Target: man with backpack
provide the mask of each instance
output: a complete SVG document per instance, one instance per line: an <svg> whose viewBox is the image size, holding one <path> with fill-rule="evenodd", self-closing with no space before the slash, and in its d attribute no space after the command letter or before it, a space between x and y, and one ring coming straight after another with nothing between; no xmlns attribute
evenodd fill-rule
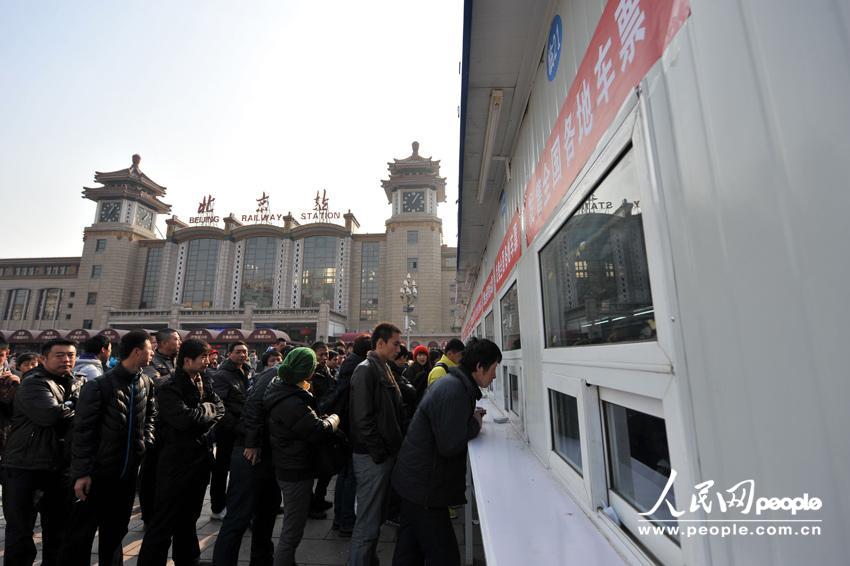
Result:
<svg viewBox="0 0 850 566"><path fill-rule="evenodd" d="M153 384L141 369L151 363L153 351L149 335L143 330L133 330L121 338L120 363L103 375L90 380L82 389L76 410L70 475L76 499L71 512L68 534L60 563L74 566L90 564L92 542L98 530L99 564L111 564L120 558L116 554L127 531L134 500L138 470L143 453L153 445L156 411L153 398Z"/></svg>
<svg viewBox="0 0 850 566"><path fill-rule="evenodd" d="M463 342L459 339L453 338L446 344L445 352L442 356L434 365L428 376L428 386L431 386L434 382L443 377L447 374L449 369L453 367L457 367L461 361L465 347Z"/></svg>

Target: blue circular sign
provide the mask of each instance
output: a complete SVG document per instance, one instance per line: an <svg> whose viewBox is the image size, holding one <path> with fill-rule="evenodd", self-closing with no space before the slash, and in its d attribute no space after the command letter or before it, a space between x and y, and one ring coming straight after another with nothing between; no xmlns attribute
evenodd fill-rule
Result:
<svg viewBox="0 0 850 566"><path fill-rule="evenodd" d="M546 55L547 75L550 82L554 80L558 69L563 39L563 34L562 21L560 15L555 15L552 21L548 37Z"/></svg>

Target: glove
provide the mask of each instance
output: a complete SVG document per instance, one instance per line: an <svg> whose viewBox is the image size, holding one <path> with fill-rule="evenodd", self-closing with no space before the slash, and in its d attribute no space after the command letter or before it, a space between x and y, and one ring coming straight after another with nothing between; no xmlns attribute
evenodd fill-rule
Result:
<svg viewBox="0 0 850 566"><path fill-rule="evenodd" d="M330 426L333 432L336 432L339 425L340 420L337 414L333 414L324 418L324 421Z"/></svg>

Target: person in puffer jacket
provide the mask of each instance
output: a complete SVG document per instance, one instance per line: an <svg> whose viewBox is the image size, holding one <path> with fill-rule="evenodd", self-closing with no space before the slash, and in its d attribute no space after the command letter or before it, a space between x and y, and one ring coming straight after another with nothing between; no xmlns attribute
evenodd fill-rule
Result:
<svg viewBox="0 0 850 566"><path fill-rule="evenodd" d="M139 465L145 450L153 444L155 409L152 381L141 370L151 362L153 351L149 335L143 330L133 330L121 338L121 362L103 375L88 382L82 389L76 410L70 475L77 502L72 509L67 538L60 562L72 566L90 564L93 539L98 531L99 564L109 564L121 546L122 539L126 535L134 501Z"/></svg>
<svg viewBox="0 0 850 566"><path fill-rule="evenodd" d="M44 364L30 371L15 392L12 428L5 447L4 461L3 508L6 521L4 548L4 565L32 565L38 551L32 537L37 512L42 516L42 565L49 566L57 564L68 513L68 474L70 455L70 442L76 403L85 378L71 374L76 358L76 345L73 341L58 339L46 342L42 348Z"/></svg>
<svg viewBox="0 0 850 566"><path fill-rule="evenodd" d="M313 481L317 475L313 462L313 451L316 444L332 441L339 423L339 417L334 414L321 419L316 413L316 399L308 392L309 384L317 365L316 353L311 348L295 348L285 358L278 371L278 375L269 385L264 396L263 403L267 415L273 461L284 504L283 524L274 559L275 566L290 566L295 564L295 552L302 538L311 504Z"/></svg>

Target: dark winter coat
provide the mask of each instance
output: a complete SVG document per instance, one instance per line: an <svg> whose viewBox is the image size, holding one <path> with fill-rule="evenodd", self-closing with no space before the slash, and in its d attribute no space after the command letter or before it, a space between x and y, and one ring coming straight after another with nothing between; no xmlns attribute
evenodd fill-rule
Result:
<svg viewBox="0 0 850 566"><path fill-rule="evenodd" d="M403 413L404 415L403 430L406 431L407 427L415 412L418 403L417 392L415 388L409 380L405 377L404 372L408 366L401 367L394 363L388 364L392 371L400 390L403 404Z"/></svg>
<svg viewBox="0 0 850 566"><path fill-rule="evenodd" d="M311 380L311 391L320 408L327 400L336 386L336 380L331 374L326 365L317 367Z"/></svg>
<svg viewBox="0 0 850 566"><path fill-rule="evenodd" d="M317 415L315 398L300 386L286 383L279 377L274 377L265 392L263 403L268 416L268 423L273 462L278 479L285 481L296 481L316 477L316 471L314 465L314 445L334 440L334 432L331 424Z"/></svg>
<svg viewBox="0 0 850 566"><path fill-rule="evenodd" d="M226 359L212 375L212 386L216 393L225 405L225 415L218 424L216 430L216 437L237 434L249 386L250 368L246 363L240 370L230 359Z"/></svg>
<svg viewBox="0 0 850 566"><path fill-rule="evenodd" d="M476 401L481 398L481 392L473 380L458 367L449 368L447 376L437 381L429 387L429 392L423 399L409 427L392 474L392 485L401 496L411 502L427 507L446 507L465 503L467 442L480 433L480 424L473 415Z"/></svg>
<svg viewBox="0 0 850 566"><path fill-rule="evenodd" d="M423 397L428 385L428 375L431 369L431 367L427 365L422 365L415 361L407 367L403 373L409 382L413 385L417 392L417 404Z"/></svg>
<svg viewBox="0 0 850 566"><path fill-rule="evenodd" d="M155 386L165 382L175 372L175 362L176 356L172 358L165 355L156 350L153 358L151 364L142 369L146 375L151 379Z"/></svg>
<svg viewBox="0 0 850 566"><path fill-rule="evenodd" d="M83 386L76 409L72 447L71 480L86 476L95 476L115 478L140 463L142 455L154 443L154 422L156 415L152 381L140 370L133 374L119 364L103 375L88 382Z"/></svg>
<svg viewBox="0 0 850 566"><path fill-rule="evenodd" d="M207 375L202 376L204 394L202 398L196 386L188 375L181 369L177 369L169 379L155 388L158 416L156 426L156 446L158 465L158 476L174 474L178 476L195 472L208 472L213 461L211 445L208 435L215 425L223 418L225 410L224 405L212 388L211 381Z"/></svg>
<svg viewBox="0 0 850 566"><path fill-rule="evenodd" d="M6 443L3 463L5 467L29 470L67 471L70 459L70 441L75 411L73 407L79 397L80 389L85 381L82 376L54 376L40 365L27 374L15 392L12 428ZM64 404L70 400L70 406Z"/></svg>
<svg viewBox="0 0 850 566"><path fill-rule="evenodd" d="M336 385L332 392L319 404L319 410L320 414L337 414L340 419L340 428L344 431L348 432L350 427L349 414L350 390L351 378L357 366L367 358L353 352L345 357L345 359L338 369L336 380Z"/></svg>
<svg viewBox="0 0 850 566"><path fill-rule="evenodd" d="M390 369L375 353L370 353L366 360L357 366L351 379L350 394L350 439L354 453L370 454L375 463L380 463L397 454L402 442L404 417L401 393Z"/></svg>
<svg viewBox="0 0 850 566"><path fill-rule="evenodd" d="M260 448L265 454L269 454L268 450L270 446L268 439L265 410L263 404L263 397L270 383L277 374L277 367L270 367L255 375L253 379L253 385L250 390L244 406L240 425L237 429L237 434L235 445L248 448ZM267 456L263 461L269 460Z"/></svg>

